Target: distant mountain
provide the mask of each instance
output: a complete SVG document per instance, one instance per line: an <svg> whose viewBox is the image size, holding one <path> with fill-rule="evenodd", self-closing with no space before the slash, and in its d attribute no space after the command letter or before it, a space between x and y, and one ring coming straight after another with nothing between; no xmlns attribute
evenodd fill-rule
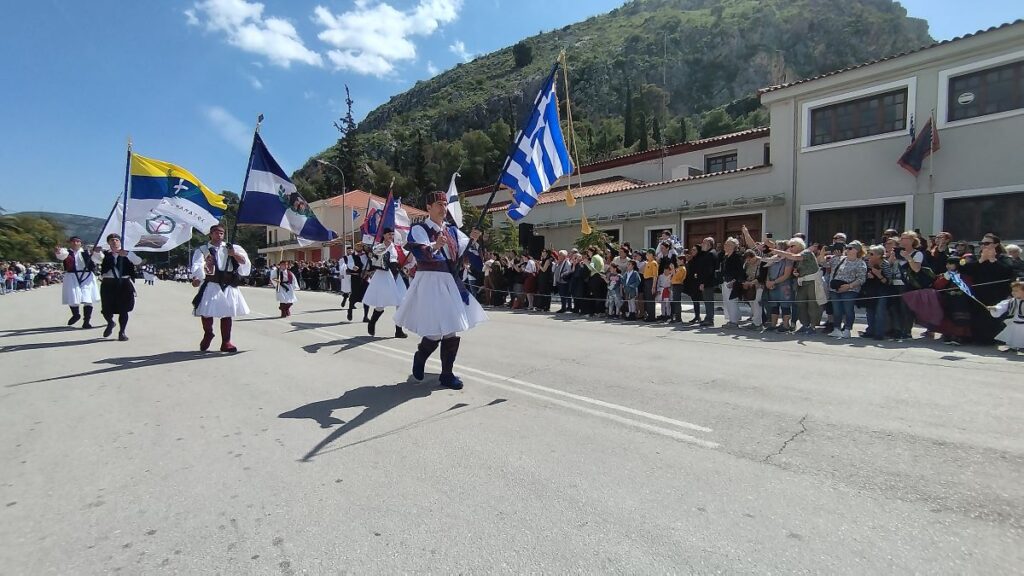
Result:
<svg viewBox="0 0 1024 576"><path fill-rule="evenodd" d="M347 174L349 187L364 187L382 194L393 177L396 192L408 199L427 187L442 188L456 168L462 173L461 188L489 185L497 175L509 141L509 131L530 108L536 91L562 49L567 52L571 98L580 159L584 163L658 146L767 124L768 119L756 96L757 88L816 75L933 43L925 20L908 17L905 7L893 0L633 0L614 10L553 31L541 33L420 82L369 113L344 141L316 155L340 163ZM295 174L300 191L310 199L323 198L341 185L311 160Z"/></svg>
<svg viewBox="0 0 1024 576"><path fill-rule="evenodd" d="M60 226L67 236L80 236L87 245L93 243L102 231L105 221L101 218L62 213L44 212L18 212L9 216L30 216L49 220Z"/></svg>

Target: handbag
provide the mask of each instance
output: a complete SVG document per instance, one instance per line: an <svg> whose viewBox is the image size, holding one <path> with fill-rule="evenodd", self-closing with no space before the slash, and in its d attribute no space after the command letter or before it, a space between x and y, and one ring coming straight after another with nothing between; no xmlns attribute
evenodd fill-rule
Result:
<svg viewBox="0 0 1024 576"><path fill-rule="evenodd" d="M841 280L835 278L835 276L842 267L846 262L845 256L840 263L833 269L832 275L833 277L830 281L829 286L830 290L838 292L841 287L847 284L847 283Z"/></svg>

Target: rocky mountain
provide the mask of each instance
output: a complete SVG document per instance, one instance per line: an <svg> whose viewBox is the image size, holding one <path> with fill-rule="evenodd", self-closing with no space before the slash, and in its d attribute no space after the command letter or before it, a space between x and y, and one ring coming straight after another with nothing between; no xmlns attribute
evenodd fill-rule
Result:
<svg viewBox="0 0 1024 576"><path fill-rule="evenodd" d="M13 217L24 216L46 219L54 223L69 237L75 235L80 236L86 244L92 244L102 231L106 220L100 218L71 214L47 212L22 212L9 215ZM63 237L61 243L67 240Z"/></svg>
<svg viewBox="0 0 1024 576"><path fill-rule="evenodd" d="M557 30L541 33L420 82L373 111L337 145L317 155L340 160L352 171L349 184L378 187L396 177L396 188L415 194L417 188L442 186L455 168L471 166L469 177L463 170L463 187L485 185L495 177L508 144L508 132L529 109L536 91L562 50L566 51L571 102L582 162L640 149L767 123L756 97L757 88L810 76L932 43L926 21L908 17L905 8L893 0L633 0L610 12ZM331 179L310 163L296 173L305 194L320 198L328 192Z"/></svg>

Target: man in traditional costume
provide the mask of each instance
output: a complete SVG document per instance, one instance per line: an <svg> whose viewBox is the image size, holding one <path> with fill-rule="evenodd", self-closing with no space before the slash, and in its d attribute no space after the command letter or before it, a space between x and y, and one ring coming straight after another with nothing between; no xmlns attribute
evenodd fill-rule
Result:
<svg viewBox="0 0 1024 576"><path fill-rule="evenodd" d="M362 302L364 296L367 289L367 279L370 273L370 261L365 252L365 245L362 243L357 243L355 247L355 253L350 261L349 266L346 272L351 279L352 290L348 301L347 320L350 321L353 319L353 312L357 302ZM362 322L369 322L369 307L364 304L363 309L364 313Z"/></svg>
<svg viewBox="0 0 1024 576"><path fill-rule="evenodd" d="M96 265L91 256L83 247L81 238L73 235L69 240L70 250L59 246L55 250L56 259L62 262L64 270L62 289L62 303L70 308L72 314L66 325L73 325L83 318L80 307L84 308L84 320L82 328L87 329L92 328L90 321L93 310L93 304L100 301L100 291L94 275Z"/></svg>
<svg viewBox="0 0 1024 576"><path fill-rule="evenodd" d="M247 277L251 272L252 264L242 246L224 243L225 228L218 224L211 227L209 232L210 242L197 248L193 254L191 264L192 285L200 289L193 301L194 315L201 317L204 335L200 344L200 351L207 351L215 336L213 325L214 318L220 318L221 341L220 351L233 353L238 351L231 341L232 317L247 315L250 311L241 292L238 287L242 277Z"/></svg>
<svg viewBox="0 0 1024 576"><path fill-rule="evenodd" d="M460 262L471 241L476 242L481 232L475 229L469 238L455 226L445 222L447 207L447 196L444 191L429 193L427 200L428 219L412 227L406 247L416 259L416 271L403 303L396 314L395 323L423 337L415 354L412 372L415 379L424 379L425 364L430 355L440 346L442 370L439 381L442 386L458 390L464 387L461 379L454 375L453 370L461 339L457 334L487 320L487 316L476 299L471 297L459 274Z"/></svg>
<svg viewBox="0 0 1024 576"><path fill-rule="evenodd" d="M373 312L367 327L369 335L374 336L376 324L387 306L398 308L402 305L406 292L406 285L404 279L401 275L401 266L397 249L394 243L394 230L386 227L383 232L383 239L381 243L375 245L372 250L371 265L373 272L363 299L363 304L374 308ZM400 326L396 324L395 338L406 338L407 336Z"/></svg>
<svg viewBox="0 0 1024 576"><path fill-rule="evenodd" d="M292 305L297 301L297 292L299 288L298 279L291 271L288 266L288 261L282 261L277 268L272 270L270 280L276 291L276 298L279 303L280 315L281 318L290 317Z"/></svg>
<svg viewBox="0 0 1024 576"><path fill-rule="evenodd" d="M106 238L110 251L94 251L93 259L99 266L101 278L100 292L101 298L101 312L107 324L102 337L110 337L114 328L113 315L118 315L119 341L127 341L126 328L130 312L134 309L135 299L134 281L136 273L136 266L142 262L140 257L123 249L120 235L113 233Z"/></svg>
<svg viewBox="0 0 1024 576"><path fill-rule="evenodd" d="M348 271L350 267L354 266L354 258L351 247L346 245L344 248L344 253L338 262L337 271L340 281L339 290L343 296L341 304L342 309L347 307L348 300L352 291L352 278Z"/></svg>

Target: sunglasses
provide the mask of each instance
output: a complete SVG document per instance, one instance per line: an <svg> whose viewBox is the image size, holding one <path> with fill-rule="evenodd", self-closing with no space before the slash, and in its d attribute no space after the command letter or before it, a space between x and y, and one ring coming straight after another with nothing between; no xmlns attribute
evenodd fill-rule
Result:
<svg viewBox="0 0 1024 576"><path fill-rule="evenodd" d="M983 246L992 245L995 243L991 241L982 241L980 244Z"/></svg>

